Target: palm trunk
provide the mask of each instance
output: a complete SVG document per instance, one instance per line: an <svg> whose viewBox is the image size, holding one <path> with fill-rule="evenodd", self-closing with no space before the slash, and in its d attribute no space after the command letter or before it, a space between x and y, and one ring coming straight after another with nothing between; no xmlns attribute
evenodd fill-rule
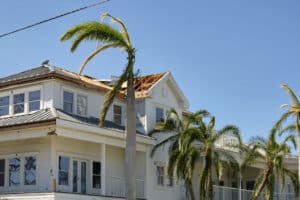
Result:
<svg viewBox="0 0 300 200"><path fill-rule="evenodd" d="M300 133L298 133L298 181L300 187ZM300 194L298 197L298 200L300 200Z"/></svg>
<svg viewBox="0 0 300 200"><path fill-rule="evenodd" d="M131 67L131 76L128 77L127 86L127 113L126 134L126 138L125 161L125 180L126 196L126 200L136 200L136 169L135 171L136 165L136 119L135 100L134 79L133 74L134 54L128 53L128 67Z"/></svg>
<svg viewBox="0 0 300 200"><path fill-rule="evenodd" d="M261 183L257 189L258 190L254 191L254 193L252 197L252 200L257 200L263 189L264 188L271 171L272 166L268 166L264 173L264 175L263 179Z"/></svg>
<svg viewBox="0 0 300 200"><path fill-rule="evenodd" d="M212 175L212 150L210 149L209 148L207 154L208 156L206 158L206 163L208 164L206 164L208 168L208 196L209 200L213 200L213 190Z"/></svg>

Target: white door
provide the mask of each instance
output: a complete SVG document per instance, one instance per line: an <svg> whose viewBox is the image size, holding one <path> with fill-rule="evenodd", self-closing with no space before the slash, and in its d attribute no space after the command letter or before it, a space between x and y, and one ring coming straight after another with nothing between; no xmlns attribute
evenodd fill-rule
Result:
<svg viewBox="0 0 300 200"><path fill-rule="evenodd" d="M82 160L78 160L74 159L72 164L73 168L72 185L72 192L77 193L86 194L87 182L87 162Z"/></svg>

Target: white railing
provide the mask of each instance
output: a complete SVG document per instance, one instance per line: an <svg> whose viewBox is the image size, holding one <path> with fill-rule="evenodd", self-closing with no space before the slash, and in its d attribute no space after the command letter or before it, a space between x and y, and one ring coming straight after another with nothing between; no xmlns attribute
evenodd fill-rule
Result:
<svg viewBox="0 0 300 200"><path fill-rule="evenodd" d="M249 200L251 199L252 191L250 190L234 188L221 186L213 186L214 196L214 200ZM295 200L297 199L294 193L275 193L273 199L276 200ZM260 194L259 200L263 200L263 196L261 195Z"/></svg>
<svg viewBox="0 0 300 200"><path fill-rule="evenodd" d="M118 197L125 197L125 182L124 178L115 177L109 176L107 176L106 179L106 191L105 195L109 196ZM144 198L145 196L144 188L145 188L144 184L144 180L140 179L136 179L136 196L139 198Z"/></svg>

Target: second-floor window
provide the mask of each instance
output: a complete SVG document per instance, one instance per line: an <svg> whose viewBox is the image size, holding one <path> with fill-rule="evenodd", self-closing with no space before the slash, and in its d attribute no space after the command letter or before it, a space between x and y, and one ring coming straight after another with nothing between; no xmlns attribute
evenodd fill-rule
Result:
<svg viewBox="0 0 300 200"><path fill-rule="evenodd" d="M86 96L80 95L78 93L77 98L77 114L82 116L86 116L87 114L87 98Z"/></svg>
<svg viewBox="0 0 300 200"><path fill-rule="evenodd" d="M161 108L157 107L156 110L156 122L163 122L164 120L164 110Z"/></svg>
<svg viewBox="0 0 300 200"><path fill-rule="evenodd" d="M4 96L6 97L0 97L0 116L4 116L9 114L9 96Z"/></svg>
<svg viewBox="0 0 300 200"><path fill-rule="evenodd" d="M113 105L113 119L116 124L121 124L122 114L122 107L118 105Z"/></svg>
<svg viewBox="0 0 300 200"><path fill-rule="evenodd" d="M63 94L63 110L69 113L73 113L73 109L74 95L72 92L64 91Z"/></svg>
<svg viewBox="0 0 300 200"><path fill-rule="evenodd" d="M29 106L29 112L33 111L40 110L40 90L35 91L29 92L29 100L28 98Z"/></svg>
<svg viewBox="0 0 300 200"><path fill-rule="evenodd" d="M13 104L14 106L13 105L14 114L22 113L24 112L24 108L25 94L23 93L19 93L21 94L15 94L13 97Z"/></svg>
<svg viewBox="0 0 300 200"><path fill-rule="evenodd" d="M20 184L20 172L21 162L20 158L11 158L13 159L9 159L9 186L19 186Z"/></svg>

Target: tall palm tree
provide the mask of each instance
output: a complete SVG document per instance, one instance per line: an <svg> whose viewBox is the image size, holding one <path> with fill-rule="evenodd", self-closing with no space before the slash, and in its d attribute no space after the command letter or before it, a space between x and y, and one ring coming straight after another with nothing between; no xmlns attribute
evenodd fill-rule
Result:
<svg viewBox="0 0 300 200"><path fill-rule="evenodd" d="M135 50L132 45L130 39L129 34L125 25L120 19L114 17L107 13L102 14L102 21L103 21L105 17L110 17L111 20L119 25L120 31L113 27L105 23L96 21L90 21L75 26L66 31L61 38L62 42L75 38L71 46L71 52L73 52L77 49L78 45L84 41L96 41L101 45L87 57L79 69L79 75L82 73L87 63L97 55L103 51L110 48L118 48L124 50L127 54L127 61L128 61L124 70L120 77L112 89L107 93L100 116L99 126L103 126L106 114L115 97L120 91L123 83L127 82L127 92L126 96L127 110L126 133L125 167L125 183L127 200L136 200L135 177L136 141L136 120L135 97L134 83L135 77L134 71L135 55Z"/></svg>
<svg viewBox="0 0 300 200"><path fill-rule="evenodd" d="M284 104L280 106L283 108L287 108L286 112L282 114L282 115L275 125L274 129L275 128L280 128L285 121L290 117L294 117L295 119L294 126L298 135L298 180L300 181L300 103L298 99L293 91L288 85L284 84L282 84L281 87L286 90L290 97L291 97L292 103L290 104ZM299 183L300 186L300 182Z"/></svg>
<svg viewBox="0 0 300 200"><path fill-rule="evenodd" d="M174 161L179 155L183 159L187 158L191 155L190 152L181 152L179 149L179 142L182 134L184 130L190 127L194 124L201 118L210 115L208 111L204 110L201 110L193 114L189 115L185 121L181 119L175 109L171 108L167 115L165 120L157 123L154 130L149 134L150 136L163 133L166 134L170 133L167 138L164 139L154 146L151 152L151 156L153 157L157 150L164 145L169 144L169 154L167 172L169 176L173 177L175 167L176 169L175 175L176 181L184 180L184 184L187 196L190 196L191 200L195 200L195 197L192 182L192 178L191 171L188 170L194 167L188 165L192 163L184 162L188 160L188 159L182 161L181 163L185 163L186 165L181 167L176 167Z"/></svg>
<svg viewBox="0 0 300 200"><path fill-rule="evenodd" d="M242 148L245 154L245 158L242 164L242 170L244 170L246 166L253 165L259 163L264 163L265 167L256 179L252 195L252 200L257 200L264 190L264 200L273 200L275 182L277 178L282 181L282 190L285 183L285 177L288 176L292 182L296 195L298 195L299 186L298 181L297 173L286 168L285 163L285 159L286 155L290 153L290 147L287 142L291 142L296 149L296 143L294 135L290 134L284 138L282 142L278 143L276 140L276 136L279 131L279 135L281 135L286 131L287 131L291 128L287 128L280 131L277 129L272 129L267 139L260 137L252 137L248 145L240 148Z"/></svg>
<svg viewBox="0 0 300 200"><path fill-rule="evenodd" d="M196 169L196 162L205 160L203 169L201 173L199 183L200 181L199 195L201 200L213 199L213 183L212 179L213 175L213 169L214 169L219 180L222 173L222 162L227 162L231 167L237 171L239 165L233 156L225 150L216 147L216 143L224 136L229 134L236 137L240 141L239 129L237 127L230 125L226 126L217 132L215 129L215 118L206 111L200 111L195 114L190 116L186 125L174 134L159 143L154 147L152 152L154 152L161 146L170 142L168 164L168 174L172 174L174 172L177 180L181 178L185 181L186 190L189 191L191 198L195 199L192 182L192 178ZM206 118L210 119L209 123L205 123Z"/></svg>

